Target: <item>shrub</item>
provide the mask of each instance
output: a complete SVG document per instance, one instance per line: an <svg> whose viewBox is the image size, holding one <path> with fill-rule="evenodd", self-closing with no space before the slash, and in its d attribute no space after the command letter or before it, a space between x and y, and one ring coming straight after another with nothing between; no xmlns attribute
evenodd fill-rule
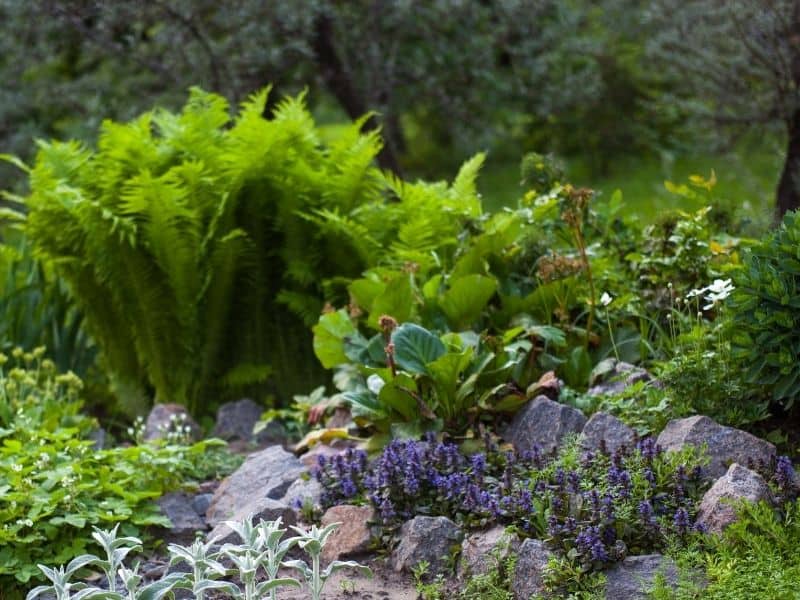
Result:
<svg viewBox="0 0 800 600"><path fill-rule="evenodd" d="M340 135L325 146L301 97L281 101L270 119L263 116L267 90L252 96L232 122L225 99L194 89L181 114L156 109L129 123L104 122L95 151L75 142L42 142L29 178L31 193L25 200L29 213L24 227L37 254L51 261L68 285L119 389L132 388L147 398L154 391L157 401L184 403L196 412L212 412L214 404L265 380L273 370L281 374L281 393L292 395L317 377L308 356L303 318L314 319L324 304L320 281L332 275L357 275L364 267L359 257L335 232L323 231L307 218L319 211L347 213L368 200L379 200L380 174L371 164L381 145L375 134L359 134L360 122L342 130Z"/></svg>
<svg viewBox="0 0 800 600"><path fill-rule="evenodd" d="M735 355L750 382L770 389L774 400L789 409L800 394L800 277L800 213L786 213L781 226L745 254L743 268L734 274L737 288L731 302L734 322L732 342Z"/></svg>

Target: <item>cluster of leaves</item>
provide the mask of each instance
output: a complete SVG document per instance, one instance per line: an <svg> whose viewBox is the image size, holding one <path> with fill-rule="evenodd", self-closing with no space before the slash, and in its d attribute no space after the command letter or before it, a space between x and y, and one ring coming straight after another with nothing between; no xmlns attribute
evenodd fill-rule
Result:
<svg viewBox="0 0 800 600"><path fill-rule="evenodd" d="M564 447L556 454L547 455L538 450L522 454L490 446L487 452L464 456L455 444L438 442L430 435L422 441L393 441L372 464L360 450L330 458L320 457L314 473L325 489L323 504L367 502L375 507L384 526L390 529L414 515L443 515L472 528L494 523L513 525L523 534L544 539L574 566L583 571L598 569L630 553L637 554L663 550L670 541L687 542L699 528L693 522L695 506L706 485L700 475L701 460L692 450L665 454L650 437L642 440L633 448L621 448L616 451L582 452L577 442Z"/></svg>
<svg viewBox="0 0 800 600"><path fill-rule="evenodd" d="M800 322L798 318L800 303L800 213L793 212L786 214L780 227L755 246L745 255L743 268L735 273L736 290L730 303L733 314L732 342L734 355L749 381L771 389L773 399L789 409L800 395L800 365L797 360L800 349Z"/></svg>
<svg viewBox="0 0 800 600"><path fill-rule="evenodd" d="M787 600L797 596L796 583L800 574L800 563L796 549L800 539L800 505L797 499L800 492L796 473L790 461L784 457L779 457L769 470L772 474L768 481L773 493L774 502L763 501L756 504L744 501L736 504L737 519L719 536L707 536L701 545L690 545L672 553L681 570L681 586L679 591L665 585L654 589L654 598L685 600L704 598L715 600L737 600L756 596ZM705 574L701 583L697 575L698 571Z"/></svg>
<svg viewBox="0 0 800 600"><path fill-rule="evenodd" d="M279 587L300 587L300 581L289 577L279 577L279 568L284 567L298 570L308 584L310 600L319 600L327 579L335 572L344 569L355 569L370 575L370 569L353 561L333 561L323 570L320 563L322 550L328 539L341 523L336 523L320 528L313 526L308 530L292 526L296 536L283 539L287 530L281 527L281 519L269 522L262 520L256 525L250 516L240 521L225 522L241 540L240 544L226 543L220 547L213 539L207 542L198 540L189 546L169 544L170 564L184 563L188 568L188 573L171 572L156 580L145 584L138 563L131 569L124 565L129 553L142 550L142 541L132 536L118 537L118 525L110 530L94 529L93 538L104 552L103 556L84 554L73 559L68 565L53 569L40 563L39 568L51 584L35 587L28 593L27 600L32 600L46 593L53 593L57 600L161 600L177 589L190 590L197 600L203 600L209 592L216 598L221 596L239 600L276 599ZM82 582L71 582L72 576L88 568L99 568L105 575L108 588L90 587ZM310 558L311 565L302 560L284 560L285 555L296 545ZM228 569L223 562L233 566Z"/></svg>
<svg viewBox="0 0 800 600"><path fill-rule="evenodd" d="M170 526L153 501L165 491L179 488L192 475L203 476L220 468L206 453L215 443L208 441L188 446L148 444L97 450L90 434L97 428L94 420L80 414L80 380L73 374L58 375L52 360L42 358L44 348L28 353L14 351L20 366L13 366L5 355L0 356L0 413L0 495L4 496L0 514L0 581L5 590L41 575L35 564L63 562L83 553L92 542L88 530L93 524L120 523L126 532L134 533L150 526Z"/></svg>
<svg viewBox="0 0 800 600"><path fill-rule="evenodd" d="M509 331L501 338L478 335L472 332L450 333L439 336L421 326L411 323L398 324L390 316L381 318L382 332L368 339L361 335L344 310L323 315L315 329L315 351L329 365L350 362L360 376L352 380L340 399L349 403L356 423L382 433L391 433L396 437L416 437L423 431L445 429L454 433L460 433L495 414L514 411L526 400L525 387L540 367L536 359L537 341L548 338L556 345L564 343L560 330L550 327L519 327Z"/></svg>

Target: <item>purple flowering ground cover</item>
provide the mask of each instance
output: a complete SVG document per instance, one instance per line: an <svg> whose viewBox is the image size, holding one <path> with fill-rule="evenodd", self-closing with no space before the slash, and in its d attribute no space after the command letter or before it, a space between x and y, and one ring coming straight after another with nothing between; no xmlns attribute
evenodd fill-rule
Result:
<svg viewBox="0 0 800 600"><path fill-rule="evenodd" d="M582 451L576 442L569 443L557 453L547 454L538 449L525 453L506 450L487 438L484 452L464 456L457 445L428 436L420 441L394 440L371 462L364 451L353 449L332 458L320 456L313 473L325 489L322 500L325 508L339 504L370 504L376 507L383 530L393 531L406 520L418 515L446 516L466 528L480 528L496 523L514 527L521 535L547 540L549 546L584 569L598 569L627 555L663 551L668 545L686 545L705 533L694 521L698 502L710 484L701 477L702 455L693 450L667 454L648 437L629 448L622 448L613 453ZM788 501L794 473L790 462L781 456L774 465L755 465L769 479L778 497Z"/></svg>

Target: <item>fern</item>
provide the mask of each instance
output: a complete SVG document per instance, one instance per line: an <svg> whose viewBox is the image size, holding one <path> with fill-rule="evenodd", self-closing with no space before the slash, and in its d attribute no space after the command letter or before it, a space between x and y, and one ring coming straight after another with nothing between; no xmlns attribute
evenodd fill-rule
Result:
<svg viewBox="0 0 800 600"><path fill-rule="evenodd" d="M308 323L314 323L326 301L341 303L347 301L347 284L369 269L415 263L425 271L441 260L451 261L456 238L465 222L482 214L474 180L484 159L480 155L466 163L451 186L444 183L404 182L375 168L374 160L382 145L379 133L361 131L369 115L330 135L322 136L301 96L281 99L270 118L263 117L269 88L250 96L233 116L225 99L195 88L179 114L157 108L128 123L103 122L95 150L73 142L43 142L31 171L25 228L37 254L50 261L68 284L119 390L134 399L151 393L158 401L185 402L194 412L207 413L245 388L264 395L276 390L285 401L320 382L321 372L313 357ZM264 384L268 364L281 389Z"/></svg>

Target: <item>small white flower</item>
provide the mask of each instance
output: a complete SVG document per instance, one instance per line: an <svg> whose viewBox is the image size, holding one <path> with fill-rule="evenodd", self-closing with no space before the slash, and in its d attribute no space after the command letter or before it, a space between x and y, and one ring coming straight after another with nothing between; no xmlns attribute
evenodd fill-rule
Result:
<svg viewBox="0 0 800 600"><path fill-rule="evenodd" d="M11 467L12 471L19 473L20 472L23 470L23 466L20 464L13 464Z"/></svg>
<svg viewBox="0 0 800 600"><path fill-rule="evenodd" d="M707 293L704 300L708 303L703 307L705 311L713 308L717 303L722 301L729 297L732 292L735 288L732 284L732 280L730 279L723 280L717 279L707 288L708 294Z"/></svg>
<svg viewBox="0 0 800 600"><path fill-rule="evenodd" d="M688 292L686 296L687 301L688 300L698 296L700 296L705 293L708 289L709 288L697 288L699 289L694 289Z"/></svg>
<svg viewBox="0 0 800 600"><path fill-rule="evenodd" d="M378 395L385 384L385 382L379 375L375 374L371 374L367 379L367 387L373 394Z"/></svg>
<svg viewBox="0 0 800 600"><path fill-rule="evenodd" d="M613 297L609 294L607 292L603 292L600 299L601 304L605 307L609 306L612 302L613 301Z"/></svg>

